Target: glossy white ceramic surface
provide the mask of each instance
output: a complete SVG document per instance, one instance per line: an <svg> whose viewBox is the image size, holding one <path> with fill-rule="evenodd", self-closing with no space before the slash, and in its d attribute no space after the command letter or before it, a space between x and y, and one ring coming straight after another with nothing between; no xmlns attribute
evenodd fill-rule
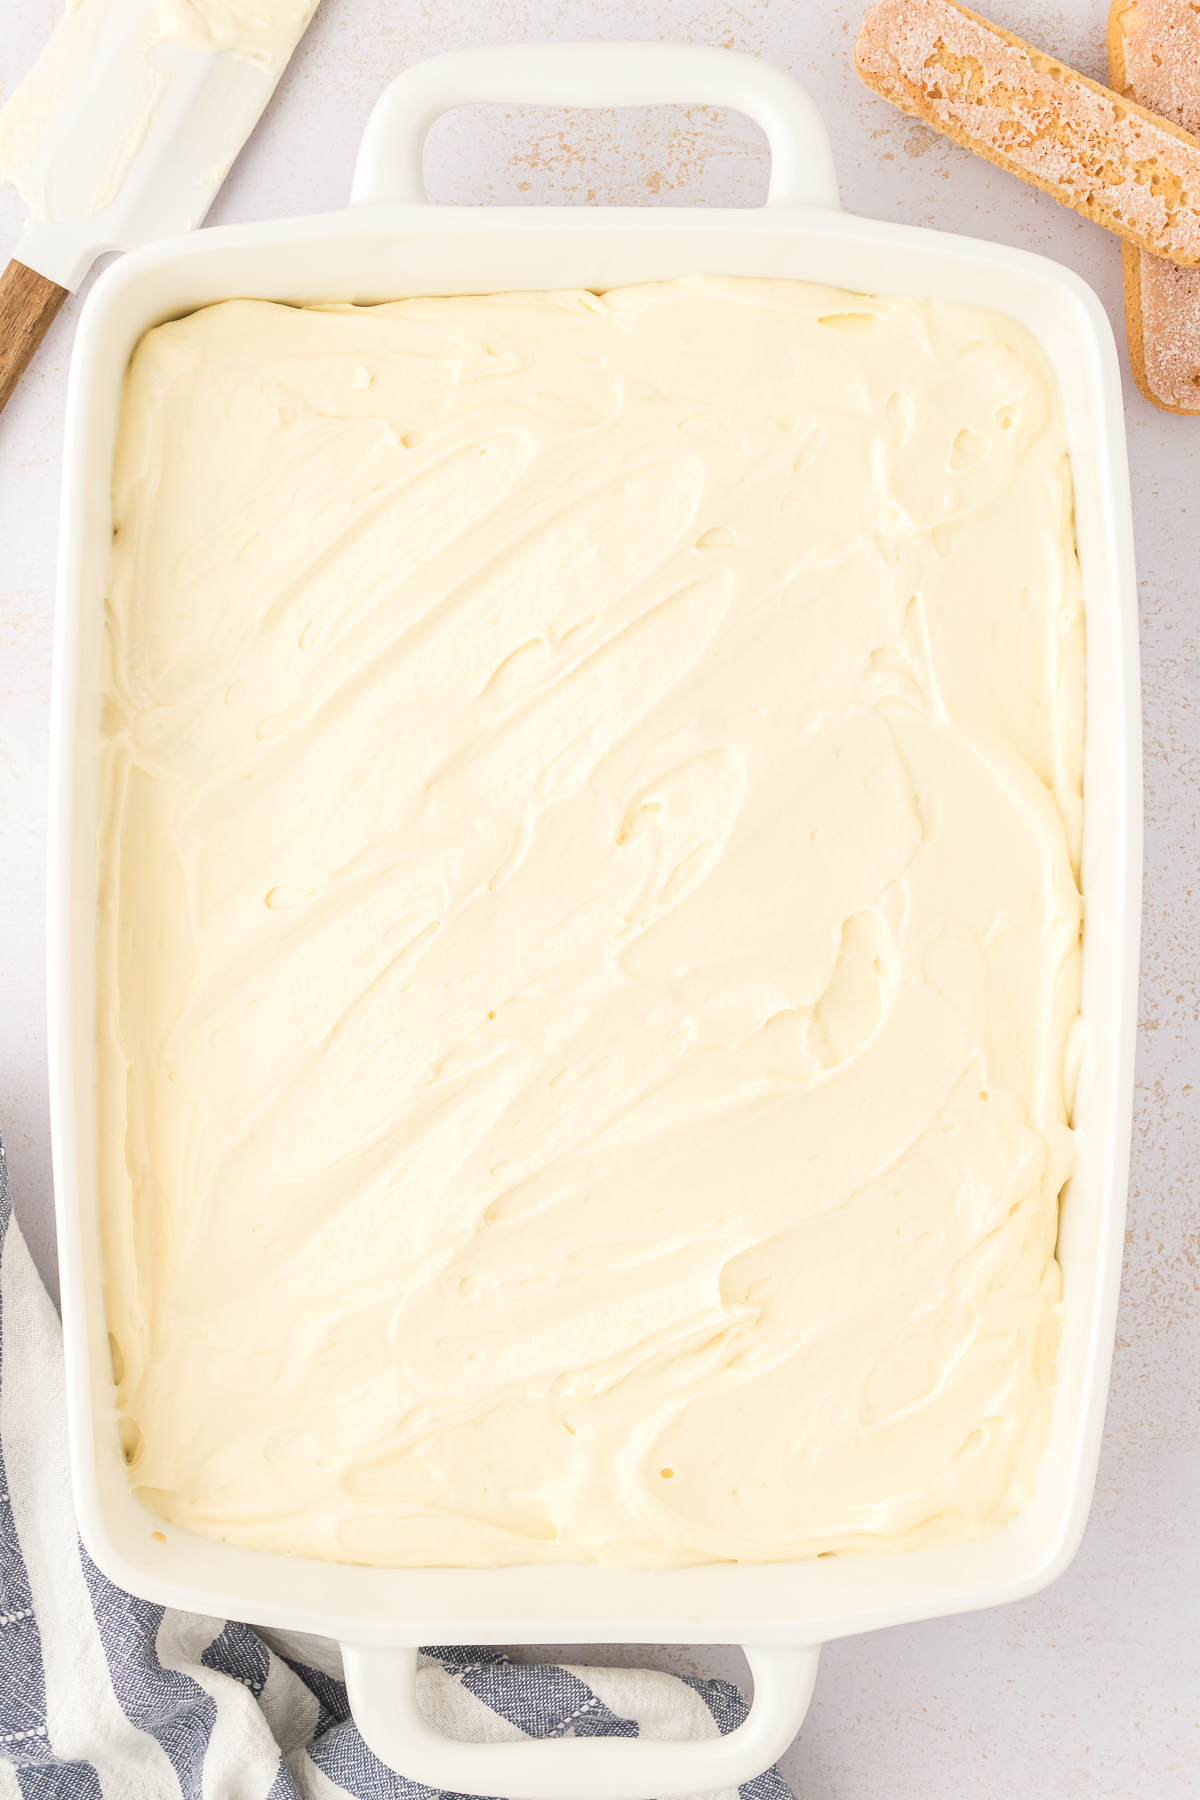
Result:
<svg viewBox="0 0 1200 1800"><path fill-rule="evenodd" d="M1108 321L1089 287L1056 265L1005 247L849 217L834 210L809 106L756 92L745 68L717 96L760 116L775 151L793 160L778 195L760 210L456 209L382 197L392 165L414 167L411 141L369 129L353 207L341 214L208 231L132 253L98 280L80 322L68 407L56 644L50 848L50 1073L74 1478L83 1540L104 1571L130 1590L181 1607L331 1635L364 1649L388 1650L424 1642L699 1641L794 1649L860 1631L1019 1598L1053 1579L1073 1556L1087 1516L1103 1418L1123 1237L1131 1095L1140 867L1140 723L1133 557L1118 363ZM1088 736L1086 753L1084 1055L1077 1100L1079 1166L1064 1200L1060 1238L1065 1316L1054 1421L1038 1492L1021 1516L993 1539L952 1550L807 1564L641 1573L594 1569L380 1571L268 1557L162 1529L131 1497L119 1454L99 1278L92 1120L92 924L95 908L94 755L103 588L110 528L109 473L121 377L132 344L149 325L239 293L283 300L379 300L410 295L578 285L599 288L702 271L807 278L869 293L925 295L989 307L1014 315L1041 341L1060 383L1071 447L1088 624ZM607 46L606 70L589 77L590 52L545 63L532 96L598 104L627 92L681 99L702 77L661 47L652 77L639 47ZM444 64L430 106L454 100ZM560 1776L551 1792L593 1792ZM482 80L476 60L461 79Z"/></svg>

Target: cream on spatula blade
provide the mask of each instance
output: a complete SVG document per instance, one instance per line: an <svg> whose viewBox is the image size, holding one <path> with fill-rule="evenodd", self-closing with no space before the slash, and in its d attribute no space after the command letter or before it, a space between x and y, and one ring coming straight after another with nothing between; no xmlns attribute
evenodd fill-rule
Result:
<svg viewBox="0 0 1200 1800"><path fill-rule="evenodd" d="M0 175L16 185L32 211L0 282L0 403L3 407L66 296L80 284L94 260L105 251L126 249L197 227L275 88L277 80L316 8L317 0L67 0L67 10L42 54L0 112Z"/></svg>

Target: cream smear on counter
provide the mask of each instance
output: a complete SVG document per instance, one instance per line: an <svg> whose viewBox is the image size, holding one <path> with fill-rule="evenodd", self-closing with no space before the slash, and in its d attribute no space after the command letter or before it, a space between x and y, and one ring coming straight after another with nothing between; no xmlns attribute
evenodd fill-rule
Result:
<svg viewBox="0 0 1200 1800"><path fill-rule="evenodd" d="M869 299L801 283L704 278L639 288L309 308L231 301L148 332L132 358L117 444L105 686L98 967L103 1243L122 1439L134 1489L164 1520L244 1546L383 1565L609 1564L644 1568L954 1544L997 1530L1032 1494L1051 1409L1058 1325L1057 1198L1074 1160L1064 1068L1079 995L1083 627L1064 424L1041 352L1012 320L952 305Z"/></svg>

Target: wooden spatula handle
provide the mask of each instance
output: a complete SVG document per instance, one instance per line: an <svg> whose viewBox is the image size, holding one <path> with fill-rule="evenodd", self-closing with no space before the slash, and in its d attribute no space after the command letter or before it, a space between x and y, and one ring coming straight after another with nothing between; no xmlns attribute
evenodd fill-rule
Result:
<svg viewBox="0 0 1200 1800"><path fill-rule="evenodd" d="M64 301L69 291L14 259L0 275L0 410L4 407Z"/></svg>

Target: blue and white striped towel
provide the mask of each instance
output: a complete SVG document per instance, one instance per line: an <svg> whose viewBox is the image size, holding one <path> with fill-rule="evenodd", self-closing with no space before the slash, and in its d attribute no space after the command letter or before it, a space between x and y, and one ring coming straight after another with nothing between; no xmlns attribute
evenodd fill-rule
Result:
<svg viewBox="0 0 1200 1800"><path fill-rule="evenodd" d="M0 1800L283 1800L434 1800L432 1789L394 1774L368 1750L349 1717L337 1646L327 1640L255 1631L249 1625L165 1609L124 1594L99 1572L79 1543L69 1485L60 1325L12 1214L4 1149L0 1146ZM638 1670L584 1669L510 1663L500 1651L454 1648L427 1652L419 1677L424 1708L446 1734L481 1743L572 1734L704 1739L730 1731L746 1717L746 1701L732 1684ZM791 1790L775 1770L740 1787L741 1800L791 1800Z"/></svg>

